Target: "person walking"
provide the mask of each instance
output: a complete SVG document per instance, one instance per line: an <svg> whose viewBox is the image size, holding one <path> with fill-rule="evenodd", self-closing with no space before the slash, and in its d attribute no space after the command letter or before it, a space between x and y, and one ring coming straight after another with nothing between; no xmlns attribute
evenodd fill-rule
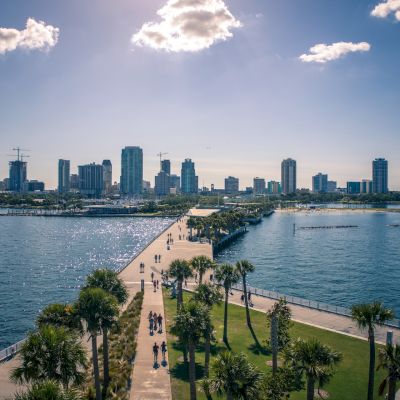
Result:
<svg viewBox="0 0 400 400"><path fill-rule="evenodd" d="M152 291L156 292L156 289L157 285L156 280L154 280L153 283L154 290Z"/></svg>
<svg viewBox="0 0 400 400"><path fill-rule="evenodd" d="M158 257L158 261L160 264L161 260L161 256L159 253Z"/></svg>
<svg viewBox="0 0 400 400"><path fill-rule="evenodd" d="M149 327L150 329L150 335L153 335L154 331L154 319L152 314L151 317L149 321L150 325Z"/></svg>
<svg viewBox="0 0 400 400"><path fill-rule="evenodd" d="M156 280L156 285L158 291L159 288L159 280Z"/></svg>
<svg viewBox="0 0 400 400"><path fill-rule="evenodd" d="M166 359L167 346L164 340L161 345L162 357L162 358L165 363Z"/></svg>
<svg viewBox="0 0 400 400"><path fill-rule="evenodd" d="M159 333L162 333L162 326L163 318L161 314L159 314L157 318L158 325L159 329Z"/></svg>
<svg viewBox="0 0 400 400"><path fill-rule="evenodd" d="M244 301L244 294L242 294L241 297L241 302L243 305Z"/></svg>
<svg viewBox="0 0 400 400"><path fill-rule="evenodd" d="M154 279L154 272L152 272L151 275L151 280L153 283Z"/></svg>
<svg viewBox="0 0 400 400"><path fill-rule="evenodd" d="M154 331L158 332L157 331L157 326L158 318L157 313L155 313L153 314L154 324Z"/></svg>
<svg viewBox="0 0 400 400"><path fill-rule="evenodd" d="M159 347L156 342L155 342L153 346L153 350L154 362L155 365L158 364L158 357Z"/></svg>
<svg viewBox="0 0 400 400"><path fill-rule="evenodd" d="M157 255L154 255L155 263L157 263Z"/></svg>

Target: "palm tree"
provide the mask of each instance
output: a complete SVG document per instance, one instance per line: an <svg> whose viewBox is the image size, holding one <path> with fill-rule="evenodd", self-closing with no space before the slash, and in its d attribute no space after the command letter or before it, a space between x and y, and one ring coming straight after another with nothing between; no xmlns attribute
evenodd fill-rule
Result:
<svg viewBox="0 0 400 400"><path fill-rule="evenodd" d="M186 304L182 304L177 314L171 327L171 333L179 337L181 342L189 348L189 369L190 391L190 400L196 400L196 384L195 361L195 350L201 338L205 333L210 322L209 309L200 303L190 302Z"/></svg>
<svg viewBox="0 0 400 400"><path fill-rule="evenodd" d="M115 297L119 305L124 304L128 298L128 291L123 281L118 277L117 273L109 269L98 269L91 273L87 278L86 283L86 287L93 288L100 288L109 294ZM109 355L108 332L113 324L114 320L104 320L102 325L103 339L103 368L104 392L106 392L109 382Z"/></svg>
<svg viewBox="0 0 400 400"><path fill-rule="evenodd" d="M170 277L176 278L177 282L177 309L178 311L183 302L183 281L187 279L192 276L192 271L188 262L185 260L175 259L177 260L172 261L169 267L169 273L168 271Z"/></svg>
<svg viewBox="0 0 400 400"><path fill-rule="evenodd" d="M86 288L81 291L79 297L77 305L79 313L84 321L86 322L87 330L90 334L92 342L92 354L94 375L96 394L96 400L101 400L101 394L99 372L97 346L97 336L101 330L102 326L114 320L118 314L118 305L115 297L110 295L101 288Z"/></svg>
<svg viewBox="0 0 400 400"><path fill-rule="evenodd" d="M238 400L251 399L255 400L260 399L260 387L262 380L262 375L255 366L250 363L244 354L235 354L229 351L225 351L216 357L212 364L213 373L211 378L206 380L204 385L210 393L217 393L218 396L226 395L227 400Z"/></svg>
<svg viewBox="0 0 400 400"><path fill-rule="evenodd" d="M301 375L305 374L307 382L307 400L314 400L314 395L315 383L318 382L325 381L329 377L333 375L333 367L342 360L342 355L339 353L334 351L328 346L321 344L317 339L311 339L306 341L299 338L285 351L285 361L286 365L297 371Z"/></svg>
<svg viewBox="0 0 400 400"><path fill-rule="evenodd" d="M219 287L209 284L200 284L197 288L193 296L193 301L203 303L211 312L211 308L215 305L221 302L223 297ZM210 323L206 329L205 340L205 357L204 376L207 377L209 376L209 367L211 347L211 342L213 335L213 327L210 319Z"/></svg>
<svg viewBox="0 0 400 400"><path fill-rule="evenodd" d="M227 331L228 309L229 292L231 289L233 284L238 283L239 277L237 270L230 264L223 264L218 266L215 273L215 277L218 282L224 287L225 294L224 317L224 328L223 339L226 344L229 348Z"/></svg>
<svg viewBox="0 0 400 400"><path fill-rule="evenodd" d="M18 393L15 396L14 400L83 400L83 397L76 390L72 389L65 389L59 385L59 383L53 380L47 380L42 382L36 383L29 388L26 392Z"/></svg>
<svg viewBox="0 0 400 400"><path fill-rule="evenodd" d="M77 334L65 328L49 325L41 327L37 332L30 333L20 351L21 365L15 368L11 373L11 379L15 382L20 384L24 383L39 382L50 379L62 384L67 389L70 384L77 385L82 384L85 378L85 370L87 366L86 353L81 343Z"/></svg>
<svg viewBox="0 0 400 400"><path fill-rule="evenodd" d="M374 302L370 304L362 304L354 305L351 309L352 318L361 330L368 330L368 338L370 349L369 370L368 391L367 400L373 400L374 392L375 362L375 334L376 326L380 326L386 322L394 318L394 314L392 310L384 307L382 303L378 302Z"/></svg>
<svg viewBox="0 0 400 400"><path fill-rule="evenodd" d="M396 385L400 378L400 345L396 344L395 346L387 343L386 347L379 349L379 363L377 369L383 368L387 371L387 375L380 385L379 388L379 395L383 395L383 394L388 384L388 400L395 400L396 394Z"/></svg>
<svg viewBox="0 0 400 400"><path fill-rule="evenodd" d="M199 256L197 256L192 258L189 262L193 270L197 272L199 275L199 284L202 284L203 277L204 275L207 271L215 266L214 262L208 257L203 255Z"/></svg>
<svg viewBox="0 0 400 400"><path fill-rule="evenodd" d="M247 325L258 347L261 347L255 334L251 323L247 291L247 274L255 271L255 266L246 260L241 260L236 263L236 267L238 274L242 277L243 291L244 298L246 311L246 319Z"/></svg>
<svg viewBox="0 0 400 400"><path fill-rule="evenodd" d="M83 329L80 317L76 309L75 305L67 304L51 304L44 308L41 312L37 318L36 323L39 328L46 325L52 325L58 327L64 327L78 332L81 334L83 333Z"/></svg>

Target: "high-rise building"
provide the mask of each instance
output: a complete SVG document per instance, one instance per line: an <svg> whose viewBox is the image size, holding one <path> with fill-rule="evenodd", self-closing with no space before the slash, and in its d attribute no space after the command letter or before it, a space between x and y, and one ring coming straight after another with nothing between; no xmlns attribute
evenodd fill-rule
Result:
<svg viewBox="0 0 400 400"><path fill-rule="evenodd" d="M361 193L365 194L372 193L373 187L373 183L372 181L367 179L363 179L361 182Z"/></svg>
<svg viewBox="0 0 400 400"><path fill-rule="evenodd" d="M337 190L337 182L335 181L328 181L327 185L327 189L328 193L335 193Z"/></svg>
<svg viewBox="0 0 400 400"><path fill-rule="evenodd" d="M154 191L157 196L164 196L169 194L170 192L171 185L170 180L170 175L166 172L162 170L158 174L155 178L155 186Z"/></svg>
<svg viewBox="0 0 400 400"><path fill-rule="evenodd" d="M231 176L227 177L229 178L225 178L225 183L224 188L225 192L231 194L235 194L239 192L239 179Z"/></svg>
<svg viewBox="0 0 400 400"><path fill-rule="evenodd" d="M281 166L281 173L282 191L284 194L288 194L295 193L297 188L297 168L296 161L290 158L289 159L283 160Z"/></svg>
<svg viewBox="0 0 400 400"><path fill-rule="evenodd" d="M20 160L16 160L9 162L9 190L11 191L20 192L24 191L24 185L27 180L27 163Z"/></svg>
<svg viewBox="0 0 400 400"><path fill-rule="evenodd" d="M41 181L35 180L25 181L25 190L23 191L32 192L43 192L45 189L45 183Z"/></svg>
<svg viewBox="0 0 400 400"><path fill-rule="evenodd" d="M377 158L372 162L373 190L374 193L388 193L388 161L383 158Z"/></svg>
<svg viewBox="0 0 400 400"><path fill-rule="evenodd" d="M173 175L170 175L170 188L173 189L173 192L178 193L180 192L181 186L180 181L180 177L175 174L171 174Z"/></svg>
<svg viewBox="0 0 400 400"><path fill-rule="evenodd" d="M79 176L79 190L81 194L90 197L100 197L103 191L103 165L92 163L87 165L78 166Z"/></svg>
<svg viewBox="0 0 400 400"><path fill-rule="evenodd" d="M196 175L194 162L190 159L186 159L182 164L181 173L181 189L182 193L187 194L198 194L198 178Z"/></svg>
<svg viewBox="0 0 400 400"><path fill-rule="evenodd" d="M328 175L326 174L318 173L318 174L312 177L312 191L315 193L324 193L328 192Z"/></svg>
<svg viewBox="0 0 400 400"><path fill-rule="evenodd" d="M70 189L73 190L79 190L79 175L77 174L71 174L70 177Z"/></svg>
<svg viewBox="0 0 400 400"><path fill-rule="evenodd" d="M280 194L282 191L280 182L274 181L269 181L268 184L268 193L271 194Z"/></svg>
<svg viewBox="0 0 400 400"><path fill-rule="evenodd" d="M112 183L112 164L110 160L103 160L102 164L103 168L103 190L105 194L107 194L111 193Z"/></svg>
<svg viewBox="0 0 400 400"><path fill-rule="evenodd" d="M59 159L58 164L58 192L61 193L68 193L70 190L70 160L67 160Z"/></svg>
<svg viewBox="0 0 400 400"><path fill-rule="evenodd" d="M121 177L120 181L121 193L124 195L131 196L138 195L142 194L143 188L143 151L140 147L134 146L129 146L122 149L121 160Z"/></svg>
<svg viewBox="0 0 400 400"><path fill-rule="evenodd" d="M347 193L350 194L360 194L361 190L361 183L359 182L347 182Z"/></svg>
<svg viewBox="0 0 400 400"><path fill-rule="evenodd" d="M163 171L167 173L169 175L171 175L171 164L170 160L162 160L161 163L161 171Z"/></svg>
<svg viewBox="0 0 400 400"><path fill-rule="evenodd" d="M143 193L149 193L151 190L151 182L149 181L143 180Z"/></svg>
<svg viewBox="0 0 400 400"><path fill-rule="evenodd" d="M256 195L260 195L265 193L266 189L266 182L264 178L261 178L257 177L253 179L253 193Z"/></svg>

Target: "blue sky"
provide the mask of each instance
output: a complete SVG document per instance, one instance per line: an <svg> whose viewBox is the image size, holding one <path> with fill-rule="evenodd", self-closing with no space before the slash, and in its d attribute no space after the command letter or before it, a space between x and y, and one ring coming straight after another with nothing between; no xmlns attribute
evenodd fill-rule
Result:
<svg viewBox="0 0 400 400"><path fill-rule="evenodd" d="M79 164L111 158L114 168L114 180L119 179L121 147L137 144L143 148L145 160L144 176L154 184L154 176L158 169L157 152L168 152L173 171L180 174L180 162L188 156L195 161L200 184L222 186L224 177L231 175L239 177L241 187L250 186L255 175L275 180L280 180L280 161L290 156L298 161L298 180L301 187L310 187L312 174L324 172L341 185L346 181L371 177L371 160L377 156L389 159L391 189L400 190L400 24L393 13L384 18L371 17L371 12L381 0L225 0L226 8L242 26L229 29L233 36L197 52L156 50L147 46L138 47L130 40L146 22L162 20L156 13L168 0L64 0L1 0L0 5L0 27L23 30L28 17L59 28L58 42L46 51L21 47L0 54L0 178L7 177L10 150L17 145L30 149L29 178L45 180L49 188L57 186L57 158L71 159L73 172ZM338 59L324 63L303 62L298 58L316 44L337 42L368 43L370 50L349 53Z"/></svg>

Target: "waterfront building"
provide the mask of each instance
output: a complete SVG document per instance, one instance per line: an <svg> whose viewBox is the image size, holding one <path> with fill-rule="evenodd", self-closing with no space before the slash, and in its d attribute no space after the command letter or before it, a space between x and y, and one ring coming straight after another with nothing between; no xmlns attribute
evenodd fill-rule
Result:
<svg viewBox="0 0 400 400"><path fill-rule="evenodd" d="M155 178L155 186L154 191L157 196L165 196L169 194L171 186L170 181L170 175L166 172L162 170L158 174Z"/></svg>
<svg viewBox="0 0 400 400"><path fill-rule="evenodd" d="M111 193L112 183L112 164L110 160L103 160L102 164L103 168L103 191L106 195Z"/></svg>
<svg viewBox="0 0 400 400"><path fill-rule="evenodd" d="M25 181L25 187L24 191L31 192L43 192L45 189L45 183L41 181L35 180Z"/></svg>
<svg viewBox="0 0 400 400"><path fill-rule="evenodd" d="M360 192L364 194L372 193L373 189L373 183L372 181L367 179L363 179L361 182L361 188Z"/></svg>
<svg viewBox="0 0 400 400"><path fill-rule="evenodd" d="M312 177L312 189L313 193L324 193L328 192L328 175L326 174L318 173L318 174Z"/></svg>
<svg viewBox="0 0 400 400"><path fill-rule="evenodd" d="M162 160L161 163L161 171L163 171L169 175L171 175L171 164L170 160Z"/></svg>
<svg viewBox="0 0 400 400"><path fill-rule="evenodd" d="M70 160L66 160L60 159L58 161L58 192L61 193L68 193L70 190Z"/></svg>
<svg viewBox="0 0 400 400"><path fill-rule="evenodd" d="M9 191L22 192L24 189L24 185L27 179L27 162L21 160L17 160L9 162Z"/></svg>
<svg viewBox="0 0 400 400"><path fill-rule="evenodd" d="M198 194L198 178L195 172L195 166L194 162L190 159L186 159L182 164L181 173L181 189L182 193L187 194Z"/></svg>
<svg viewBox="0 0 400 400"><path fill-rule="evenodd" d="M121 155L121 172L120 187L122 195L131 196L138 195L142 194L143 190L143 151L140 147L134 146L128 146L123 149Z"/></svg>
<svg viewBox="0 0 400 400"><path fill-rule="evenodd" d="M77 174L71 174L70 177L70 189L75 191L79 190L79 175Z"/></svg>
<svg viewBox="0 0 400 400"><path fill-rule="evenodd" d="M281 166L281 175L282 189L282 193L287 194L295 193L297 188L297 165L295 160L288 158L290 159L283 160Z"/></svg>
<svg viewBox="0 0 400 400"><path fill-rule="evenodd" d="M327 192L330 193L335 193L337 190L337 182L335 181L328 181L327 186Z"/></svg>
<svg viewBox="0 0 400 400"><path fill-rule="evenodd" d="M143 190L144 193L149 193L151 189L151 182L149 181L143 180L143 186L142 184Z"/></svg>
<svg viewBox="0 0 400 400"><path fill-rule="evenodd" d="M347 182L347 194L360 194L361 190L361 183L359 182L355 182L356 181L352 182Z"/></svg>
<svg viewBox="0 0 400 400"><path fill-rule="evenodd" d="M265 193L266 189L266 182L264 178L261 178L257 177L253 179L253 193L256 195L260 195Z"/></svg>
<svg viewBox="0 0 400 400"><path fill-rule="evenodd" d="M280 182L274 181L269 181L268 184L268 193L271 194L279 194L282 192L281 187L281 186Z"/></svg>
<svg viewBox="0 0 400 400"><path fill-rule="evenodd" d="M229 178L225 178L225 182L224 189L226 193L231 194L235 194L239 192L239 179L231 176L227 177Z"/></svg>
<svg viewBox="0 0 400 400"><path fill-rule="evenodd" d="M388 161L383 158L376 158L372 163L373 188L373 193L388 193Z"/></svg>
<svg viewBox="0 0 400 400"><path fill-rule="evenodd" d="M95 163L90 164L78 166L79 180L79 190L81 194L89 197L93 197L97 198L100 197L103 191L103 166Z"/></svg>

